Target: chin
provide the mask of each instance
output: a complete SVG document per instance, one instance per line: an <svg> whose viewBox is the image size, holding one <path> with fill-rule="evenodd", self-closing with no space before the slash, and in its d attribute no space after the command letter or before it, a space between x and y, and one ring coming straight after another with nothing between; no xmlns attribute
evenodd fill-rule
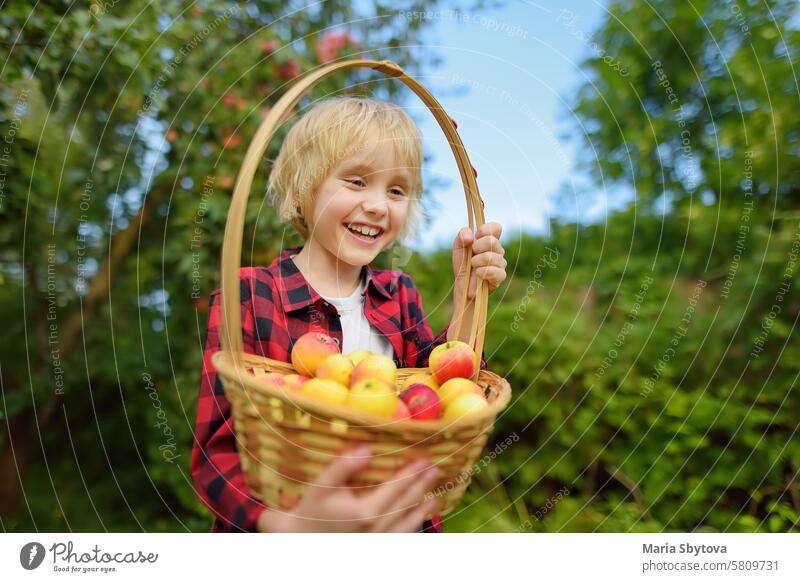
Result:
<svg viewBox="0 0 800 582"><path fill-rule="evenodd" d="M376 241L375 245L370 247L359 247L346 240L339 240L333 254L341 261L349 265L356 266L364 266L369 264L394 241L394 237L383 234L382 240Z"/></svg>

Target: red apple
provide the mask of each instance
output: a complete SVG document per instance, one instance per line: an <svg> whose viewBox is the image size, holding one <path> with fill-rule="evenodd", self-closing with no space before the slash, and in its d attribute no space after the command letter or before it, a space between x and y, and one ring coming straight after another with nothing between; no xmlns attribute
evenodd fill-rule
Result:
<svg viewBox="0 0 800 582"><path fill-rule="evenodd" d="M316 49L317 56L320 63L326 63L334 60L342 49L351 42L351 38L347 32L327 32L318 43Z"/></svg>
<svg viewBox="0 0 800 582"><path fill-rule="evenodd" d="M225 93L222 97L222 101L226 107L231 108L235 107L237 104L237 99L234 94L229 93Z"/></svg>
<svg viewBox="0 0 800 582"><path fill-rule="evenodd" d="M330 336L320 332L307 332L298 339L294 344L291 351L291 361L293 366L298 373L308 376L314 376L319 365L329 356L340 352L338 346Z"/></svg>
<svg viewBox="0 0 800 582"><path fill-rule="evenodd" d="M280 45L278 41L273 39L263 40L260 43L260 48L263 54L266 55L270 54L280 48Z"/></svg>
<svg viewBox="0 0 800 582"><path fill-rule="evenodd" d="M233 148L237 147L242 144L242 139L240 135L236 134L228 134L223 137L223 143L226 148Z"/></svg>
<svg viewBox="0 0 800 582"><path fill-rule="evenodd" d="M400 398L407 406L409 410L411 418L419 420L431 420L439 418L441 411L441 402L435 391L425 384L413 384L400 394Z"/></svg>
<svg viewBox="0 0 800 582"><path fill-rule="evenodd" d="M285 79L290 79L298 76L302 73L296 60L290 59L285 64L275 63L273 67L273 72L278 78Z"/></svg>
<svg viewBox="0 0 800 582"><path fill-rule="evenodd" d="M471 378L475 371L475 354L471 347L464 342L453 340L440 345L432 350L429 359L429 366L436 380L440 385L452 378Z"/></svg>

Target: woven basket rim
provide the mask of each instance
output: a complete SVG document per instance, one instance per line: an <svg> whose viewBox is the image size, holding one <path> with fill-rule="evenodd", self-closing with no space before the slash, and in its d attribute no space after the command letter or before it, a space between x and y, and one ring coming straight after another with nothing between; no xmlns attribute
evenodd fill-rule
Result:
<svg viewBox="0 0 800 582"><path fill-rule="evenodd" d="M404 432L411 431L423 433L448 432L493 422L497 415L506 408L511 398L511 388L509 383L502 377L488 370L480 370L479 378L498 388L498 394L485 409L454 421L436 420L391 420L366 412L355 410L346 406L327 403L301 393L273 388L247 371L247 366L238 367L234 364L235 359L231 353L219 349L212 357L212 362L218 373L252 390L260 396L278 398L308 412L360 426L369 427L391 432ZM266 365L273 363L280 369L287 370L287 373L297 373L288 363L259 356L259 360L263 360ZM428 368L399 368L410 373L426 371Z"/></svg>

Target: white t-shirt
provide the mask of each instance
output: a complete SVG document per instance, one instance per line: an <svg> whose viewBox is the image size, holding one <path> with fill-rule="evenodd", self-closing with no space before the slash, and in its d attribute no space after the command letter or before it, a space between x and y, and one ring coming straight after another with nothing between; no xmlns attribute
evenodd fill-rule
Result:
<svg viewBox="0 0 800 582"><path fill-rule="evenodd" d="M384 355L390 358L394 358L394 350L390 341L368 322L364 312L366 283L365 276L362 275L359 286L351 296L338 298L321 295L326 301L335 307L340 316L343 338L341 349L341 353L346 355L358 349L366 349L378 354Z"/></svg>

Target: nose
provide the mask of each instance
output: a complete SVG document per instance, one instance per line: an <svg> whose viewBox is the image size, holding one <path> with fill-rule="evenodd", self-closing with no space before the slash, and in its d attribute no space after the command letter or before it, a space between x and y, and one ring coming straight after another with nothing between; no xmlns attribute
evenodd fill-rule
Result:
<svg viewBox="0 0 800 582"><path fill-rule="evenodd" d="M372 192L366 192L361 204L361 208L364 213L372 216L381 217L387 213L388 209L388 203L387 196L380 192L370 191Z"/></svg>

